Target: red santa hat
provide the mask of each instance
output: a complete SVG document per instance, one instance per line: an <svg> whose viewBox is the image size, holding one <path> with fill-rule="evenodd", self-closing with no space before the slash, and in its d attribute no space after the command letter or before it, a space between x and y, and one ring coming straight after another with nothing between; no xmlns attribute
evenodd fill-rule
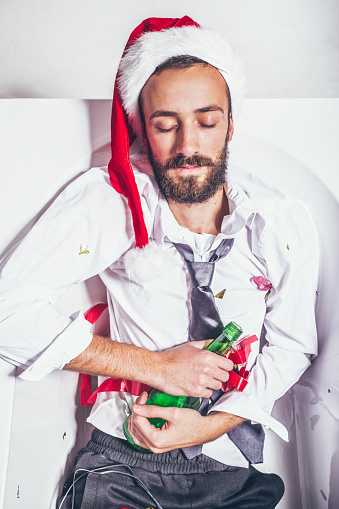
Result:
<svg viewBox="0 0 339 509"><path fill-rule="evenodd" d="M143 216L140 198L129 158L129 147L136 136L141 137L141 121L139 113L138 99L142 88L158 66L173 56L190 55L198 58L217 68L224 78L228 86L230 94L233 120L237 116L244 89L242 69L242 65L227 42L216 32L201 27L188 16L181 18L149 18L143 21L131 34L124 51L119 67L115 83L112 109L111 132L111 146L112 156L108 166L110 180L114 188L121 194L127 197L132 216L136 242L136 247L143 248L148 242L148 235Z"/></svg>

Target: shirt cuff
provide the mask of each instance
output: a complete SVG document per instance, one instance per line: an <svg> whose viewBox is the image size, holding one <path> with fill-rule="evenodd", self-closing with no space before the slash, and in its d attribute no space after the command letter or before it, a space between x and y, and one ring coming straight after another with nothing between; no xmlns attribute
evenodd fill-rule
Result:
<svg viewBox="0 0 339 509"><path fill-rule="evenodd" d="M39 381L54 370L60 370L69 362L76 357L88 347L94 337L90 330L92 326L84 317L82 313L79 311L72 316L73 320L70 324L53 342L39 357L36 361L29 366L24 372L18 377L28 381Z"/></svg>
<svg viewBox="0 0 339 509"><path fill-rule="evenodd" d="M250 420L255 423L259 423L263 425L268 429L271 429L284 440L288 442L288 430L280 422L275 419L268 413L259 407L255 399L249 395L243 393L233 394L233 391L232 391L222 396L216 404L212 408L210 411L220 411L229 413Z"/></svg>

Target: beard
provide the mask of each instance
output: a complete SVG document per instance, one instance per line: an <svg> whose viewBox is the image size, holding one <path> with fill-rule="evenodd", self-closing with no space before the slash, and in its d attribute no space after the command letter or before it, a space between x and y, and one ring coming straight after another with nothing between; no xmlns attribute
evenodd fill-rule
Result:
<svg viewBox="0 0 339 509"><path fill-rule="evenodd" d="M224 146L217 158L214 160L209 157L197 154L187 158L181 155L168 159L164 165L157 161L152 152L148 142L148 152L149 158L154 174L157 183L165 198L170 199L178 203L189 204L203 203L213 197L216 193L225 183L226 179L228 156L228 135ZM207 172L204 178L197 176L183 176L175 174L171 174L169 170L185 166L190 166L207 167Z"/></svg>

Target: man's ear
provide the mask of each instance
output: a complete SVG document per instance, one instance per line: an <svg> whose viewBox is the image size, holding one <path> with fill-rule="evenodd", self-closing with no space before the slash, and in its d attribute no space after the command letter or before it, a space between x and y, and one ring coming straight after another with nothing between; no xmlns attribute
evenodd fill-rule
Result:
<svg viewBox="0 0 339 509"><path fill-rule="evenodd" d="M145 125L144 122L141 122L142 139L144 146L147 150L148 146L148 142L147 138Z"/></svg>
<svg viewBox="0 0 339 509"><path fill-rule="evenodd" d="M231 141L234 133L234 127L232 113L231 111L230 115L228 131L228 141Z"/></svg>
<svg viewBox="0 0 339 509"><path fill-rule="evenodd" d="M145 148L147 149L148 147L148 143L146 129L145 120L143 110L142 89L141 91L138 98L138 100L139 118L141 126L141 130L142 140Z"/></svg>
<svg viewBox="0 0 339 509"><path fill-rule="evenodd" d="M146 130L145 120L142 113L140 113L140 108L141 106L139 102L139 116L141 128L141 134L143 143L145 148L147 149L148 147L148 140Z"/></svg>

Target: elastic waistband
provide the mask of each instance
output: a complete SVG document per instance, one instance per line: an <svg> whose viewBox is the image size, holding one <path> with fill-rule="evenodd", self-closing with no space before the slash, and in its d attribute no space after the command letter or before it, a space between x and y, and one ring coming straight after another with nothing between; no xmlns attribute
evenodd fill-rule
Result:
<svg viewBox="0 0 339 509"><path fill-rule="evenodd" d="M137 467L147 469L148 471L159 472L164 474L199 473L205 473L209 471L238 470L236 467L230 467L202 454L190 460L187 459L180 449L175 450L158 454L150 453L144 453L136 449L125 440L109 435L96 428L92 433L91 439L87 445L88 449L97 454L102 454L111 461L125 464L131 467Z"/></svg>

